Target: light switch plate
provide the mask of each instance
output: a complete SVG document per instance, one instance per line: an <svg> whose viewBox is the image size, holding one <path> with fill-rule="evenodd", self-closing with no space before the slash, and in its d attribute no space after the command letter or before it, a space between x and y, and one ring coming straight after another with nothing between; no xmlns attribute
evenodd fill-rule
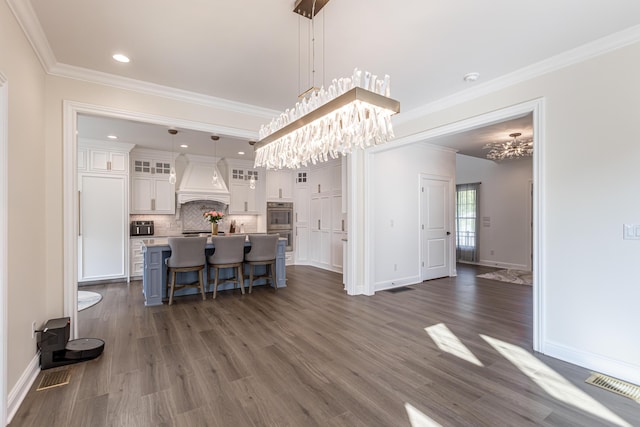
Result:
<svg viewBox="0 0 640 427"><path fill-rule="evenodd" d="M626 240L640 240L640 225L636 224L623 224L623 239Z"/></svg>

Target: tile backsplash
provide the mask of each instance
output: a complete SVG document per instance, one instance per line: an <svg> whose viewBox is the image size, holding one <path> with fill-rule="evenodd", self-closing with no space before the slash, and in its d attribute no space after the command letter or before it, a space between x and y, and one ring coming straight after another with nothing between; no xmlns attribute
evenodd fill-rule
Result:
<svg viewBox="0 0 640 427"><path fill-rule="evenodd" d="M216 202L207 201L191 202L183 204L181 208L180 219L177 219L176 215L130 215L130 221L154 221L154 236L180 236L183 230L195 230L210 231L210 223L204 219L202 215L205 211L214 210L221 210L226 212L223 205ZM232 220L236 220L236 232L240 232L242 226L245 233L253 233L258 232L258 216L254 215L227 215L219 225L219 231L228 232Z"/></svg>

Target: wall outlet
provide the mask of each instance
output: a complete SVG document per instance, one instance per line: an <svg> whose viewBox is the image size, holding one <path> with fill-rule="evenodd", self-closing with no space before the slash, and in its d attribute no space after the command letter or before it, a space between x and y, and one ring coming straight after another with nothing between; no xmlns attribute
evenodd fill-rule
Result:
<svg viewBox="0 0 640 427"><path fill-rule="evenodd" d="M32 339L36 337L36 333L37 327L36 328L36 323L35 319L32 323L31 328L31 335Z"/></svg>

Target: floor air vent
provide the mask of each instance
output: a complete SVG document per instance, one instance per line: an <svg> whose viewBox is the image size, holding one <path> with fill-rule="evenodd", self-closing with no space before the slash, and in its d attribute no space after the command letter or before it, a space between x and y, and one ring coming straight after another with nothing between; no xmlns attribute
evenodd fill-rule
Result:
<svg viewBox="0 0 640 427"><path fill-rule="evenodd" d="M45 373L36 391L39 391L51 388L68 384L70 380L70 369L60 370L61 371L49 372Z"/></svg>
<svg viewBox="0 0 640 427"><path fill-rule="evenodd" d="M393 288L391 289L387 289L386 292L394 293L398 293L400 292L413 290L415 289L406 286L402 286L402 287Z"/></svg>
<svg viewBox="0 0 640 427"><path fill-rule="evenodd" d="M590 377L586 381L586 383L594 385L604 389L626 397L636 401L636 402L640 403L640 386L635 385L598 373L592 373Z"/></svg>

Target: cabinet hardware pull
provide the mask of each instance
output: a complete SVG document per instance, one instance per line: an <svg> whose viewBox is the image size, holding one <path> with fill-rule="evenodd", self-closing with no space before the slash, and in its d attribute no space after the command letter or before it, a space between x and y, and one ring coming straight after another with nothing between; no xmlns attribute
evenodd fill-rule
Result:
<svg viewBox="0 0 640 427"><path fill-rule="evenodd" d="M244 210L245 212L248 211L248 203L246 200L244 203Z"/></svg>
<svg viewBox="0 0 640 427"><path fill-rule="evenodd" d="M298 221L298 215L297 211L295 215L296 221L297 223Z"/></svg>
<svg viewBox="0 0 640 427"><path fill-rule="evenodd" d="M318 193L322 192L321 191L321 184L318 184Z"/></svg>
<svg viewBox="0 0 640 427"><path fill-rule="evenodd" d="M82 236L82 232L81 207L81 191L76 192L78 193L78 236L80 237Z"/></svg>
<svg viewBox="0 0 640 427"><path fill-rule="evenodd" d="M343 233L345 230L344 222L345 223L344 219L342 219L342 220L342 229Z"/></svg>
<svg viewBox="0 0 640 427"><path fill-rule="evenodd" d="M280 187L279 192L279 198L282 198L282 190Z"/></svg>
<svg viewBox="0 0 640 427"><path fill-rule="evenodd" d="M321 228L321 221L322 220L318 219L318 230L322 229Z"/></svg>
<svg viewBox="0 0 640 427"><path fill-rule="evenodd" d="M107 170L111 171L110 170L112 169L111 165L111 161L107 161Z"/></svg>
<svg viewBox="0 0 640 427"><path fill-rule="evenodd" d="M296 238L298 235L298 227L296 227Z"/></svg>
<svg viewBox="0 0 640 427"><path fill-rule="evenodd" d="M151 199L151 210L155 210L156 208L155 209L156 202L155 204L156 200L155 199Z"/></svg>

